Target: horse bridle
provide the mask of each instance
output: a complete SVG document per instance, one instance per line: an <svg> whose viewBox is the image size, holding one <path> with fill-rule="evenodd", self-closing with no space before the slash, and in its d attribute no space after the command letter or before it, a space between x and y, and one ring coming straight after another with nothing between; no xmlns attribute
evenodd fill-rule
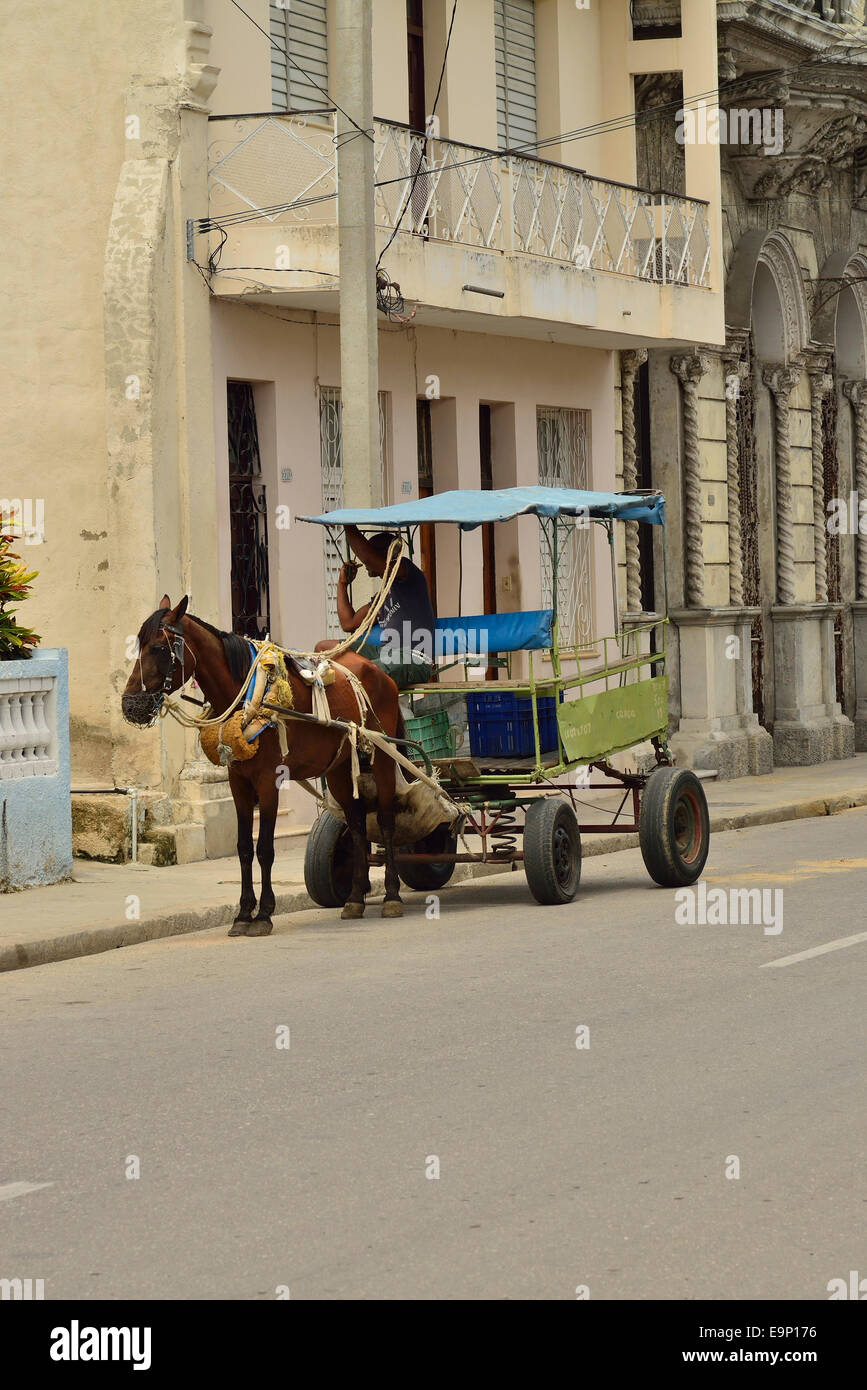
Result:
<svg viewBox="0 0 867 1390"><path fill-rule="evenodd" d="M171 693L175 670L179 664L181 669L181 679L179 688L186 684L195 672L196 666L195 654L190 648L193 661L193 671L188 678L185 673L185 649L188 645L185 640L181 627L164 624L160 630L160 634L171 634L174 640L170 642L166 636L166 644L170 659L161 689L155 692L147 691L144 682L140 651L138 658L141 686L141 693L151 695L155 702L151 724L155 720L164 702L166 695Z"/></svg>

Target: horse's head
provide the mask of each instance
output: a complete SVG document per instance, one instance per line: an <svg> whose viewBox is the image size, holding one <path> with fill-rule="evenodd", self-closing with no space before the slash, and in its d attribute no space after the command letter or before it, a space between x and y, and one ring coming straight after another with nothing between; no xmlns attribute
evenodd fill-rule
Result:
<svg viewBox="0 0 867 1390"><path fill-rule="evenodd" d="M142 625L137 638L138 650L133 669L122 696L122 714L128 722L141 727L148 727L154 722L166 695L181 686L192 674L192 670L185 670L185 645L180 624L187 609L188 599L186 595L173 609L168 595L164 595L159 608Z"/></svg>

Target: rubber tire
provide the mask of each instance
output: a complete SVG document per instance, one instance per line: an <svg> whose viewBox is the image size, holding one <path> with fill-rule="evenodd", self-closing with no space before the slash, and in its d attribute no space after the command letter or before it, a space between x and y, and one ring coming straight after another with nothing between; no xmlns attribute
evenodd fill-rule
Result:
<svg viewBox="0 0 867 1390"><path fill-rule="evenodd" d="M317 819L308 836L304 864L304 879L308 894L319 906L328 908L344 906L351 892L353 857L351 836L347 825L325 809Z"/></svg>
<svg viewBox="0 0 867 1390"><path fill-rule="evenodd" d="M710 831L707 802L701 782L689 768L659 767L651 773L641 796L639 820L639 838L642 855L647 870L656 883L664 887L682 887L694 883L702 873L708 855ZM688 843L683 843L687 834L691 837Z"/></svg>
<svg viewBox="0 0 867 1390"><path fill-rule="evenodd" d="M563 905L572 901L578 891L581 873L581 843L578 822L571 805L564 798L544 796L534 801L527 807L524 829L524 864L528 885L535 899L542 905ZM564 853L569 859L568 867L563 861Z"/></svg>
<svg viewBox="0 0 867 1390"><path fill-rule="evenodd" d="M430 862L412 864L405 862L398 865L398 874L405 886L413 890L422 892L438 890L446 885L453 875L456 866L453 861L444 861L440 863ZM433 853L439 850L454 853L457 846L457 837L451 833L449 825L443 823L421 841L406 847L403 852Z"/></svg>

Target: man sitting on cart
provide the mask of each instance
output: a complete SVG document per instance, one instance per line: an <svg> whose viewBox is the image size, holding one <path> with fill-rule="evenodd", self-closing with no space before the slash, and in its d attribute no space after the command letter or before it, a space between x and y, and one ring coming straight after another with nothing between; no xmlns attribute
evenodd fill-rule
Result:
<svg viewBox="0 0 867 1390"><path fill-rule="evenodd" d="M366 641L357 648L359 654L370 660L393 679L400 690L437 679L434 658L435 619L426 577L422 571L407 558L403 558L396 577L376 618L381 631L381 646ZM349 545L371 578L381 578L385 570L390 547L399 538L392 532L380 532L366 538L356 526L348 525L345 529ZM348 633L357 631L370 610L370 603L354 610L349 597L349 587L359 568L359 563L350 561L343 564L338 581L337 596L337 613L342 629ZM316 644L316 651L327 651L338 644L333 640L324 639Z"/></svg>

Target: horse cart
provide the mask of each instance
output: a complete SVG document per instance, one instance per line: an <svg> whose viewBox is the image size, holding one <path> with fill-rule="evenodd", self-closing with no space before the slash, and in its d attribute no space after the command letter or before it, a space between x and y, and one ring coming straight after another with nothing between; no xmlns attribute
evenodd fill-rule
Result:
<svg viewBox="0 0 867 1390"><path fill-rule="evenodd" d="M454 491L376 509L344 509L301 519L327 527L339 547L338 529L352 524L367 533L384 530L404 536L410 556L421 525L456 526L458 573L462 574L461 536L481 526L538 523L546 608L436 619L435 679L403 691L408 756L439 794L418 838L396 845L397 870L407 888L436 892L448 882L459 862L523 867L531 893L541 905L566 904L575 898L581 878L581 835L637 832L645 866L655 883L669 888L689 885L700 876L709 850L709 816L702 784L691 770L674 766L668 748L667 615L618 616L616 525L664 527L664 498L655 490L625 494L530 487L493 491ZM352 872L352 849L346 825L333 807L321 812L309 837L305 865L307 890L320 906L338 906L347 900ZM604 548L610 561L612 634L598 638L572 631L568 645L561 640L561 608L571 601L579 567L605 575ZM374 810L368 818L371 866L383 863ZM464 708L467 712L460 746L445 706ZM631 759L616 756L637 750Z"/></svg>

